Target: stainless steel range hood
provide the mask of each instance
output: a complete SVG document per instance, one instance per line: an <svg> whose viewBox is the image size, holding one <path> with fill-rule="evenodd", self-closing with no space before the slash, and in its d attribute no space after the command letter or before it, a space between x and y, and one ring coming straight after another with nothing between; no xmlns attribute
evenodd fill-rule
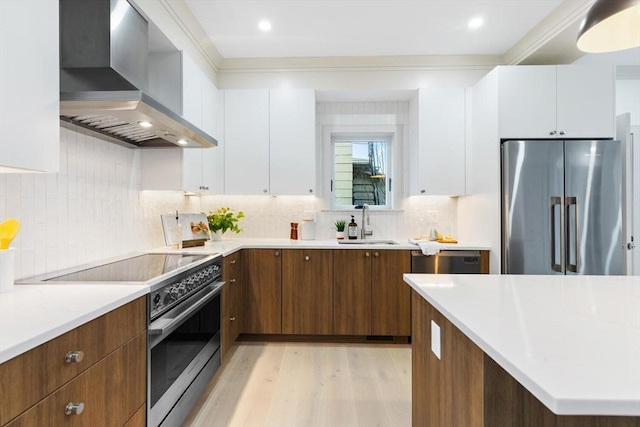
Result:
<svg viewBox="0 0 640 427"><path fill-rule="evenodd" d="M160 103L148 94L148 22L125 0L60 0L60 112L62 120L90 130L122 145L134 148L161 147L184 148L217 146L217 140L185 119L181 115Z"/></svg>

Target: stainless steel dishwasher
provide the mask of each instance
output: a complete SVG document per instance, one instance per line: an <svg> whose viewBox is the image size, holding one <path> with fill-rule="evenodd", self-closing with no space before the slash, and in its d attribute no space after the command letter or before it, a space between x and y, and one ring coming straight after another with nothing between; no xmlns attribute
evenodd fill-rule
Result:
<svg viewBox="0 0 640 427"><path fill-rule="evenodd" d="M442 251L435 255L426 256L421 251L415 250L411 252L411 273L418 273L443 274L481 274L481 262L480 251L460 250L446 251Z"/></svg>

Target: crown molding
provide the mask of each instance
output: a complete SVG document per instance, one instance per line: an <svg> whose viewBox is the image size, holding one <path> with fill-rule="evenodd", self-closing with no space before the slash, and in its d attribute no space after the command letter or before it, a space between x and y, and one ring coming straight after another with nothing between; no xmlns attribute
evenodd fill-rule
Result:
<svg viewBox="0 0 640 427"><path fill-rule="evenodd" d="M218 72L223 62L223 58L206 33L206 32L183 0L158 0L178 25L184 33L207 61L214 71Z"/></svg>
<svg viewBox="0 0 640 427"><path fill-rule="evenodd" d="M521 63L540 50L567 29L583 18L595 0L565 0L550 14L545 18L504 54L505 65L516 65Z"/></svg>
<svg viewBox="0 0 640 427"><path fill-rule="evenodd" d="M219 73L257 72L296 72L319 71L404 71L427 70L464 70L491 69L504 63L501 55L457 55L455 56L388 56L366 57L313 57L303 58L299 57L289 58L226 58L222 60L222 65L219 69Z"/></svg>

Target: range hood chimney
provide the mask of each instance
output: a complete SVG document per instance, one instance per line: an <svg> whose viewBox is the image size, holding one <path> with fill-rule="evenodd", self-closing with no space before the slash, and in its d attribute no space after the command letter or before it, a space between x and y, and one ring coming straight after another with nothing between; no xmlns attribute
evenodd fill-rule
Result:
<svg viewBox="0 0 640 427"><path fill-rule="evenodd" d="M60 0L60 112L62 120L90 130L103 136L109 140L131 148L164 147L180 148L217 146L216 140L172 110L148 95L148 24L142 15L131 6L127 0Z"/></svg>

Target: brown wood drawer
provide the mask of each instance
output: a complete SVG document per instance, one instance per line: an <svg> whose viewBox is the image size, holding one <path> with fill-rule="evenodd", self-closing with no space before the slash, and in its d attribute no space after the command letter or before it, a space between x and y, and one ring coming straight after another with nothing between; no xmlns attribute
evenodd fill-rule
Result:
<svg viewBox="0 0 640 427"><path fill-rule="evenodd" d="M123 427L146 427L146 403L139 408L136 412L127 422Z"/></svg>
<svg viewBox="0 0 640 427"><path fill-rule="evenodd" d="M146 297L142 297L41 345L0 365L0 425L3 425L26 410L118 348L146 329ZM66 352L77 350L84 351L84 357L80 363L65 363ZM41 425L52 425L50 422Z"/></svg>
<svg viewBox="0 0 640 427"><path fill-rule="evenodd" d="M137 336L33 407L7 425L7 427L58 426L124 426L137 413L146 400L146 331ZM65 415L65 408L69 402L84 402L84 411L78 415Z"/></svg>

